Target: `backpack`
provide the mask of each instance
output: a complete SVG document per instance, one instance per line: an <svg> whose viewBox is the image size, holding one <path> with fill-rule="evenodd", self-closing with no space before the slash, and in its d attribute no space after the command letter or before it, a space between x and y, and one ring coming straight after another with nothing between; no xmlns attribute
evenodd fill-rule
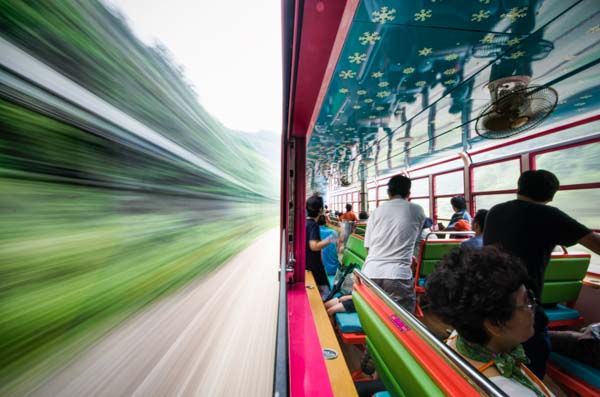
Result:
<svg viewBox="0 0 600 397"><path fill-rule="evenodd" d="M334 285L329 294L324 301L327 301L333 298L335 294L339 292L343 295L350 295L352 292L354 282L354 278L352 276L352 271L360 265L353 263L347 266L343 266L338 269L335 276L334 281Z"/></svg>

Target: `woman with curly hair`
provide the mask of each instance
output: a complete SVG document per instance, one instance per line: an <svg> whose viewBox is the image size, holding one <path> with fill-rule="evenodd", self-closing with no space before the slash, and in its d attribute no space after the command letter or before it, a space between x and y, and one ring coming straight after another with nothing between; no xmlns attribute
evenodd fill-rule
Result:
<svg viewBox="0 0 600 397"><path fill-rule="evenodd" d="M454 327L455 331L447 341L448 345L456 351L506 393L512 396L554 396L548 389L526 366L529 362L521 344L534 334L534 312L536 305L532 292L527 290L524 284L527 279L527 271L519 259L504 252L494 246L488 246L479 251L467 250L456 250L446 255L427 281L427 294L431 304L431 310L447 323Z"/></svg>

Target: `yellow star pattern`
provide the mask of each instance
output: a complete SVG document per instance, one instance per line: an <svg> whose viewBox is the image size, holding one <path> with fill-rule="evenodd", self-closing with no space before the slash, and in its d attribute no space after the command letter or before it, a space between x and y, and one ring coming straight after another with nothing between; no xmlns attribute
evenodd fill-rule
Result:
<svg viewBox="0 0 600 397"><path fill-rule="evenodd" d="M408 67L403 70L404 75L405 74L410 74L414 73L415 69L412 67Z"/></svg>
<svg viewBox="0 0 600 397"><path fill-rule="evenodd" d="M375 78L379 78L383 77L384 74L381 72L380 71L372 73L371 77Z"/></svg>
<svg viewBox="0 0 600 397"><path fill-rule="evenodd" d="M422 80L421 81L417 81L415 84L415 86L420 87L426 86L427 82Z"/></svg>
<svg viewBox="0 0 600 397"><path fill-rule="evenodd" d="M507 44L510 46L512 46L520 43L521 41L521 39L516 37L507 41Z"/></svg>
<svg viewBox="0 0 600 397"><path fill-rule="evenodd" d="M381 81L383 82L378 83L378 86L383 88L388 86L390 84L387 82Z"/></svg>
<svg viewBox="0 0 600 397"><path fill-rule="evenodd" d="M452 75L456 73L458 71L454 68L449 68L451 69L447 69L442 73L445 75Z"/></svg>
<svg viewBox="0 0 600 397"><path fill-rule="evenodd" d="M432 48L428 48L426 47L418 51L418 55L421 56L426 56L431 54L432 52Z"/></svg>
<svg viewBox="0 0 600 397"><path fill-rule="evenodd" d="M512 59L517 59L525 55L525 52L523 51L517 51L513 53L507 58Z"/></svg>
<svg viewBox="0 0 600 397"><path fill-rule="evenodd" d="M340 88L339 91L339 93L345 94L349 92L350 91L346 88Z"/></svg>
<svg viewBox="0 0 600 397"><path fill-rule="evenodd" d="M449 61L456 60L458 58L458 54L454 53L452 54L450 54L443 58L447 61Z"/></svg>

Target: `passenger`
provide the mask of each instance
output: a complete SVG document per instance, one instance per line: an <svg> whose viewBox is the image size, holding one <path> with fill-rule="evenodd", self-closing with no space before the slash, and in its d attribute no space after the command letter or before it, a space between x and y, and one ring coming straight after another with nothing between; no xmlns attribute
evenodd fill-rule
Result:
<svg viewBox="0 0 600 397"><path fill-rule="evenodd" d="M367 212L365 211L360 211L359 214L359 220L367 220L368 218L369 217Z"/></svg>
<svg viewBox="0 0 600 397"><path fill-rule="evenodd" d="M398 175L391 178L388 182L388 196L390 200L374 210L368 221L364 242L364 246L367 250L367 255L363 268L363 273L386 292L397 304L414 313L416 302L412 269L412 260L415 243L421 231L426 217L422 207L406 200L410 196L411 180L403 175ZM372 375L375 371L373 362L367 349L361 360L361 367L363 372L368 375Z"/></svg>
<svg viewBox="0 0 600 397"><path fill-rule="evenodd" d="M465 199L461 196L456 196L451 198L451 205L453 209L454 213L451 218L450 222L447 227L440 223L438 225L439 230L456 230L455 227L456 223L461 220L465 220L469 225L469 229L470 231L471 217L466 208L467 208Z"/></svg>
<svg viewBox="0 0 600 397"><path fill-rule="evenodd" d="M483 244L483 232L485 223L485 219L489 210L483 209L478 210L472 222L473 230L475 232L475 236L461 243L460 246L461 249L478 249L482 248Z"/></svg>
<svg viewBox="0 0 600 397"><path fill-rule="evenodd" d="M337 250L337 244L338 236L335 230L331 229L326 226L326 219L324 215L319 215L317 222L319 226L320 235L323 240L329 240L332 242L322 249L322 260L325 270L328 275L334 275L339 267L339 264Z"/></svg>
<svg viewBox="0 0 600 397"><path fill-rule="evenodd" d="M465 220L462 220L462 219L457 222L454 225L453 230L459 232L467 232L471 230L470 224ZM468 236L469 235L459 234L455 234L457 235L452 235L452 238L463 239L467 238Z"/></svg>
<svg viewBox="0 0 600 397"><path fill-rule="evenodd" d="M358 217L356 215L352 210L352 205L347 203L346 208L346 213L342 214L339 219L341 223L341 237L344 247L345 247L350 236L354 230L355 222L358 221Z"/></svg>
<svg viewBox="0 0 600 397"><path fill-rule="evenodd" d="M353 207L352 204L346 204L346 213L345 213L340 217L340 221L357 222L359 219L356 215L352 210Z"/></svg>
<svg viewBox="0 0 600 397"><path fill-rule="evenodd" d="M368 222L365 236L364 245L368 253L363 268L363 273L383 289L394 301L414 313L415 305L415 296L411 266L415 243L421 231L426 217L422 208L418 205L406 200L410 194L411 180L405 176L399 175L391 178L388 183L388 195L390 200L374 210Z"/></svg>
<svg viewBox="0 0 600 397"><path fill-rule="evenodd" d="M306 203L306 209L308 216L306 220L306 269L312 272L319 289L322 296L327 294L329 289L329 285L325 270L321 258L321 250L332 242L331 236L322 241L319 228L317 221L323 210L323 202L321 198L317 196L311 196Z"/></svg>
<svg viewBox="0 0 600 397"><path fill-rule="evenodd" d="M519 259L494 247L485 247L480 250L454 250L442 259L436 269L428 278L427 294L431 304L430 310L456 329L446 343L510 396L554 396L548 389L526 366L529 362L521 343L530 338L534 332L534 312L536 305L532 291L526 289L527 271Z"/></svg>
<svg viewBox="0 0 600 397"><path fill-rule="evenodd" d="M336 313L345 312L352 313L356 312L356 310L352 299L352 295L345 295L338 298L334 298L326 302L325 301L325 305L328 315L332 316Z"/></svg>
<svg viewBox="0 0 600 397"><path fill-rule="evenodd" d="M433 220L431 218L427 217L424 222L421 232L415 243L414 254L415 257L418 257L420 246L421 241L426 240L424 239L430 240L438 238L436 234L432 233Z"/></svg>
<svg viewBox="0 0 600 397"><path fill-rule="evenodd" d="M559 182L555 175L545 170L525 171L518 180L517 199L497 205L490 209L486 219L483 239L485 245L495 244L500 246L523 260L527 268L528 274L527 288L533 290L536 299L540 300L544 279L544 273L550 259L551 252L556 245L570 246L579 243L600 255L600 236L564 213L557 208L545 205L551 201L559 187ZM536 312L534 336L523 345L531 362L530 367L539 378L543 378L546 370L546 362L550 353L550 345L547 327L548 319L542 308L538 308Z"/></svg>

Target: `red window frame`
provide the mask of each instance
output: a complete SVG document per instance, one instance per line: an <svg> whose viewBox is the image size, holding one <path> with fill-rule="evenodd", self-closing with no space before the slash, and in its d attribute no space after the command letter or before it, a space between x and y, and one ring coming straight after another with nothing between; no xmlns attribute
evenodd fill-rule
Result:
<svg viewBox="0 0 600 397"><path fill-rule="evenodd" d="M431 198L430 204L432 207L432 217L435 224L439 222L438 218L436 200L440 198L450 198L455 196L459 194L465 195L464 172L464 167L461 167L430 175L432 176L432 186L430 194ZM456 172L462 172L463 174L462 193L457 193L436 195L437 187L437 183L436 178L439 176Z"/></svg>
<svg viewBox="0 0 600 397"><path fill-rule="evenodd" d="M504 194L514 194L517 192L517 188L510 189L506 189L483 191L477 191L474 178L474 172L475 168L483 167L495 164L517 160L519 163L519 169L522 170L522 160L521 156L518 155L494 160L490 160L476 164L471 164L469 168L469 182L471 193L470 198L471 202L469 207L472 208L473 215L477 212L475 196L491 195ZM517 182L515 181L515 187Z"/></svg>

